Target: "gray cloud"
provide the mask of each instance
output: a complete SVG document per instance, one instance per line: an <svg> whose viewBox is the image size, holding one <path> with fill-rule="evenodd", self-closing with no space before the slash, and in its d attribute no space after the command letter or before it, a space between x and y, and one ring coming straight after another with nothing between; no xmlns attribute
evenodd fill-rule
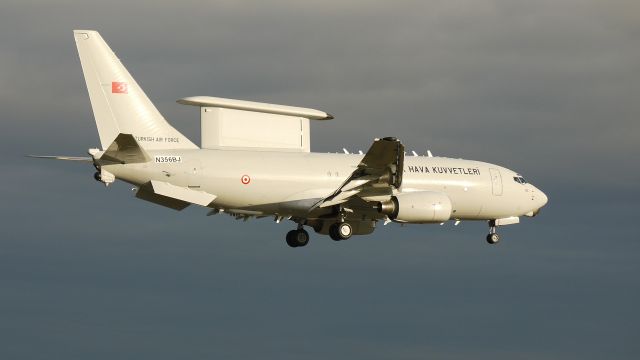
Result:
<svg viewBox="0 0 640 360"><path fill-rule="evenodd" d="M22 95L31 92L45 107L34 109L31 118L58 116L75 122L75 112L91 118L86 106L78 106L86 97L69 31L73 27L92 27L100 30L165 113L194 138L198 138L197 114L174 105L174 99L196 93L270 101L323 108L339 116L331 125L315 124L314 148L325 152L354 144L366 148L373 137L392 133L402 138L409 147L424 150L427 146L440 154L489 159L512 166L524 159L532 176L545 182L547 174L554 174L553 182L573 183L573 173L561 171L569 161L579 169L587 169L595 159L612 171L637 155L638 109L634 98L638 88L640 49L637 45L636 5L621 2L605 7L596 2L400 2L392 6L365 2L341 4L283 2L215 3L188 2L177 6L154 6L153 1L128 4L110 3L23 6L21 2L7 6L2 39L11 46L1 62L10 70L2 99L10 100L9 111L24 114L29 100ZM591 187L608 179L607 172L580 172ZM623 186L638 179L637 171L616 176L616 185ZM50 28L24 26L42 21L44 12L51 21ZM77 125L88 133L90 118Z"/></svg>
<svg viewBox="0 0 640 360"><path fill-rule="evenodd" d="M631 1L401 1L397 2L195 1L161 4L156 1L55 2L35 1L4 1L0 15L0 75L2 207L3 235L0 244L0 356L4 358L222 357L305 358L470 358L638 358L638 300L637 193L640 119L640 5ZM169 120L198 142L198 111L173 102L183 96L210 95L320 108L336 115L335 121L313 124L312 147L318 151L337 151L343 147L366 150L373 137L396 135L412 150L495 162L520 171L550 193L551 202L539 218L503 230L507 239L497 248L483 247L484 224L466 223L455 229L428 226L382 227L373 236L336 244L317 238L304 253L286 250L281 238L288 225L276 226L266 220L244 225L223 217L206 218L200 208L176 213L133 200L125 185L103 190L91 180L92 169L77 165L24 160L26 153L80 154L99 143L71 32L75 28L98 29Z"/></svg>

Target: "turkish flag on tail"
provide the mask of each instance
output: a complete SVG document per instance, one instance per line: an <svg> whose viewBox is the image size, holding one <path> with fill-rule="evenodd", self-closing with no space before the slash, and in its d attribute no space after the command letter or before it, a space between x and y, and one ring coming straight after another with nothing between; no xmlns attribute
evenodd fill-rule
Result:
<svg viewBox="0 0 640 360"><path fill-rule="evenodd" d="M116 93L127 94L128 92L128 84L125 82L112 82L112 93Z"/></svg>

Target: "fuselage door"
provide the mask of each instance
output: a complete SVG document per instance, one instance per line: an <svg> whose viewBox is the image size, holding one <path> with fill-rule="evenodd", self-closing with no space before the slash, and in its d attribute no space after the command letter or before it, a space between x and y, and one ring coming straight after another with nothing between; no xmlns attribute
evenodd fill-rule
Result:
<svg viewBox="0 0 640 360"><path fill-rule="evenodd" d="M494 168L489 168L490 172L492 187L492 192L494 196L501 196L503 192L503 187L502 182L501 175L499 170Z"/></svg>

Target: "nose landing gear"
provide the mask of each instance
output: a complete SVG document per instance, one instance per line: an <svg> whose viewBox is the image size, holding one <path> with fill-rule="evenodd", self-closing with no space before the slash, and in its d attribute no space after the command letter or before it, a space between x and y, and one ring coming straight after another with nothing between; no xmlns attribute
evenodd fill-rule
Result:
<svg viewBox="0 0 640 360"><path fill-rule="evenodd" d="M495 244L499 242L500 238L500 236L496 233L491 233L487 235L486 239L489 244Z"/></svg>
<svg viewBox="0 0 640 360"><path fill-rule="evenodd" d="M486 237L486 241L490 244L495 244L499 242L501 237L497 234L496 229L496 224L495 220L491 220L487 223L489 223L489 229L490 227L489 233Z"/></svg>
<svg viewBox="0 0 640 360"><path fill-rule="evenodd" d="M514 224L519 224L519 217L515 216L500 218L488 221L489 229L489 233L486 238L487 242L490 244L495 244L499 242L500 236L496 233L496 229L498 226L502 226Z"/></svg>

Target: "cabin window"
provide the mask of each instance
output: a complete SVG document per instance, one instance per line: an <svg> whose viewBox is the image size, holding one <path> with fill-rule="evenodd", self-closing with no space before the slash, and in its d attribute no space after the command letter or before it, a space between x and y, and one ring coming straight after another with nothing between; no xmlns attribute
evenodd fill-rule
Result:
<svg viewBox="0 0 640 360"><path fill-rule="evenodd" d="M523 177L519 176L515 176L514 178L513 176L514 181L521 184L525 184L527 183L525 179Z"/></svg>

